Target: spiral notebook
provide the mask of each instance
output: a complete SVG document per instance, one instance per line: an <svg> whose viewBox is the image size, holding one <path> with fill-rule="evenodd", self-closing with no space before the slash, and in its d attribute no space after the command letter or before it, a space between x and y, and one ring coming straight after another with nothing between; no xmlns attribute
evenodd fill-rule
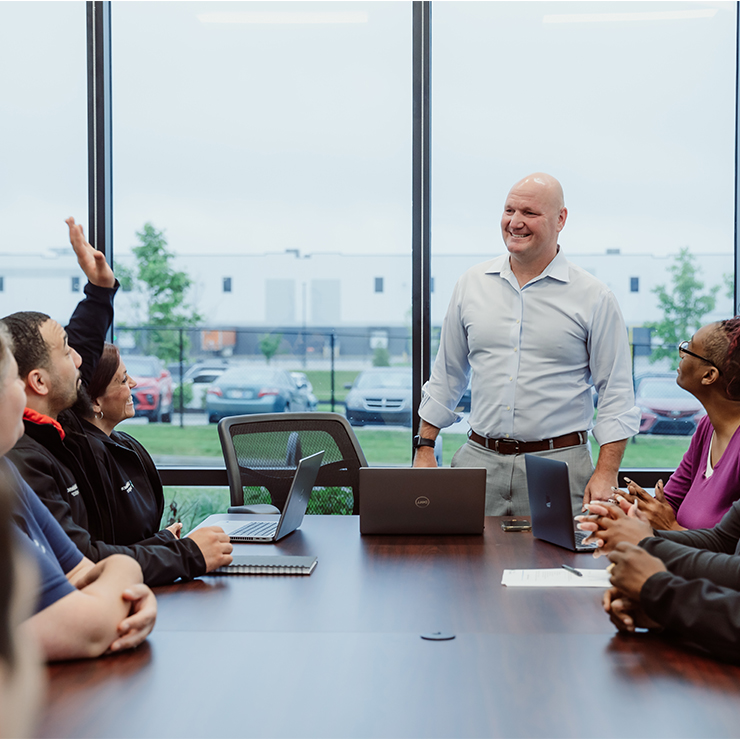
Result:
<svg viewBox="0 0 740 740"><path fill-rule="evenodd" d="M315 568L318 558L314 556L270 556L248 555L235 555L232 563L211 572L206 575L310 575Z"/></svg>

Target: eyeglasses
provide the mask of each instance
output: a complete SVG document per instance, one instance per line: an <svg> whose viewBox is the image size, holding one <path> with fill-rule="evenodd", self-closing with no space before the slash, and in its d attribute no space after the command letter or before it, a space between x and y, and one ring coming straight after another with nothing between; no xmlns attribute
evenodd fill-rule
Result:
<svg viewBox="0 0 740 740"><path fill-rule="evenodd" d="M678 350L680 355L689 355L696 358L701 360L709 364L717 369L719 374L722 374L721 370L712 361L693 352L688 349L689 341L684 339L678 346Z"/></svg>

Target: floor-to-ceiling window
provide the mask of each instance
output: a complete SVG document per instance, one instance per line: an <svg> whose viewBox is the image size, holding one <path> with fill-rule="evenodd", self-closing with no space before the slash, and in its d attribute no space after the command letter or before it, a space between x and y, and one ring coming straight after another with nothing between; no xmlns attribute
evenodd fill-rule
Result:
<svg viewBox="0 0 740 740"><path fill-rule="evenodd" d="M152 2L112 4L113 131L115 252L117 269L131 280L118 300L116 339L128 356L156 355L170 365L176 385L179 373L179 333L126 329L153 324L168 309L172 326L192 326L185 334L185 369L198 362L184 385L185 423L216 439L214 420L243 411L345 411L345 402L369 460L376 464L404 462L410 446L411 168L411 15L408 3L342 2ZM147 270L147 259L164 248L173 255L167 270L186 273L190 283L182 306L163 310L155 293L167 276ZM177 388L172 402L157 399L139 404L141 416L173 418L179 424ZM221 455L218 445L158 457L161 462L181 463ZM173 433L159 425L137 432L153 442ZM357 379L361 388L345 388ZM295 381L297 392L285 388Z"/></svg>
<svg viewBox="0 0 740 740"><path fill-rule="evenodd" d="M686 449L695 417L686 413L686 397L674 384L676 355L658 358L662 335L653 330L649 349L639 329L666 316L655 289L663 284L677 311L701 293L714 298L714 308L690 314L695 325L731 316L734 263L735 42L736 6L730 3L436 2L432 4L432 301L432 325L440 326L455 280L467 267L505 252L499 226L503 203L510 186L532 171L547 171L562 181L570 216L559 241L567 257L606 283L617 296L635 347L634 369L645 430L628 449L625 465L673 467ZM679 273L703 284L682 295ZM642 390L639 383L647 376L655 376ZM453 450L463 437L451 438Z"/></svg>
<svg viewBox="0 0 740 740"><path fill-rule="evenodd" d="M0 238L0 316L18 310L41 310L64 322L81 296L74 291L72 277L79 275L79 269L59 252L68 245L66 218L73 215L79 223L87 224L87 103L85 6L81 3L40 2L36 3L6 2L0 8L0 132L3 152L0 156L0 218L4 226Z"/></svg>
<svg viewBox="0 0 740 740"><path fill-rule="evenodd" d="M408 463L409 429L397 423L394 395L345 389L365 369L394 374L399 404L409 396L405 372L411 363L411 3L239 3L155 2L112 4L114 228L116 265L125 287L117 299L117 340L126 353L158 357L178 380L180 332L133 330L156 321L182 326L185 368L197 361L183 392L186 426L201 426L211 441L173 441L166 425L136 422L163 461L218 459L220 452L207 412L207 389L230 365L291 371L303 404L329 410L333 376L335 409L343 413L348 394L356 413L376 413L385 424L356 427L371 463ZM548 170L563 182L570 214L561 242L567 256L608 284L620 301L635 349L635 376L671 376L674 358L649 359L665 340L640 330L664 317L656 290L662 284L679 309L682 297L676 269L704 284L690 292L713 297L715 307L691 318L702 323L732 313L736 7L720 3L437 3L432 11L432 324L439 327L455 280L466 267L503 251L498 226L502 201L513 181L533 170ZM35 307L65 321L81 294L75 260L54 250L66 246L65 216L87 224L87 126L85 6L79 3L0 4L1 113L5 147L2 162L3 265L0 299L4 312ZM687 434L646 434L629 447L626 465L672 466L687 446ZM190 280L182 306L150 310L165 279L181 283ZM165 248L173 254L163 275L142 279L143 258ZM176 420L178 393L172 401L140 402L141 415ZM446 434L446 460L463 438L465 422Z"/></svg>

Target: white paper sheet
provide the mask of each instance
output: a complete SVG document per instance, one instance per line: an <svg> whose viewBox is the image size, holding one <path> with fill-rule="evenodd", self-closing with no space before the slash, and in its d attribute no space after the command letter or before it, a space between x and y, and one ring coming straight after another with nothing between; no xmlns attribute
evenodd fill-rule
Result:
<svg viewBox="0 0 740 740"><path fill-rule="evenodd" d="M607 588L611 586L606 569L577 569L584 575L580 577L562 568L547 569L503 570L502 585L512 587L590 587Z"/></svg>

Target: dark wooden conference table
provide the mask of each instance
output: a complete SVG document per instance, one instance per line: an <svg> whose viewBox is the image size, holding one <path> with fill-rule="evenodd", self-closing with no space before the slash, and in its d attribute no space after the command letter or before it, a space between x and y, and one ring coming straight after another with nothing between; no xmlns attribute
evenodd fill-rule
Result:
<svg viewBox="0 0 740 740"><path fill-rule="evenodd" d="M654 635L618 636L600 607L601 589L513 589L500 586L505 568L559 567L563 562L582 567L605 567L605 561L577 555L534 539L530 533L503 533L498 518L487 518L484 536L360 536L357 517L312 516L305 519L302 528L276 545L239 545L238 552L318 555L319 563L311 576L245 576L205 577L194 582L157 589L160 617L149 640L135 651L94 660L52 665L47 706L39 728L41 737L431 737L735 737L740 727L740 668L709 660ZM454 633L455 640L434 642L421 639L421 633Z"/></svg>

